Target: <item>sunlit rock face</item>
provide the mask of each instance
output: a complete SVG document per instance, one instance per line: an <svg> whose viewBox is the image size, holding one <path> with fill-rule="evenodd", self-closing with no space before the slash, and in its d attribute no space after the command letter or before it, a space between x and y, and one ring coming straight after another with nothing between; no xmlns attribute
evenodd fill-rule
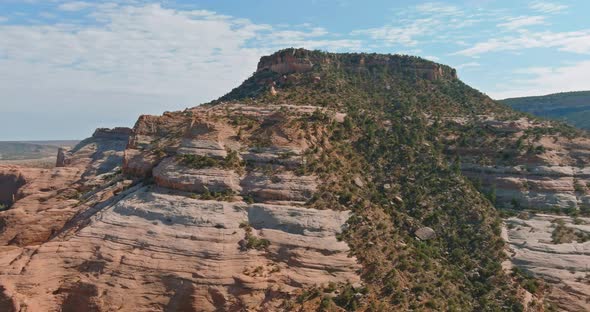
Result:
<svg viewBox="0 0 590 312"><path fill-rule="evenodd" d="M2 217L10 224L16 224L16 216L31 215L19 221L23 228L11 226L2 233L3 245L0 249L1 295L1 309L27 308L36 311L88 310L147 311L275 311L287 300L306 287L336 283L360 284L359 265L345 242L337 239L350 215L350 211L319 210L308 207L307 203L318 189L318 177L297 172L305 162L303 153L318 137L304 138L290 122L310 115L323 108L283 106L269 107L233 104L196 108L187 112L167 113L162 116L141 116L130 136L126 131L100 129L82 145L71 151L61 151L61 166L35 177L35 181L63 176L61 180L54 180L52 192L48 199L16 206ZM245 130L234 122L234 118L249 118L265 126ZM329 112L334 119L337 112Z"/></svg>
<svg viewBox="0 0 590 312"><path fill-rule="evenodd" d="M217 102L159 116L140 116L133 129L100 130L72 150L61 150L55 170L28 171L19 167L8 179L14 204L0 215L0 311L272 311L289 310L288 303L313 286L339 285L355 292L348 296L360 302L416 307L438 304L452 310L448 303L483 304L465 296L484 263L499 264L501 240L493 229L494 209L458 172L472 179L484 193L494 189L494 201L498 207L514 206L540 210L559 208L583 209L588 202L590 146L588 138L534 133L538 129L551 129L551 125L521 117L471 114L478 107L496 107L492 99L471 95L482 103L464 103L456 99L471 91L461 86L453 69L417 58L386 55L339 55L290 49L262 58L255 76ZM552 226L534 218L527 221L536 230L527 234L511 227L505 236L513 248L513 263L549 279L559 278L556 289L582 300L567 285L579 286L566 277L561 266L574 270L577 279L585 259L585 243L563 242L559 244L541 243ZM406 99L417 109L430 94L438 95L428 103L462 116L436 116L421 112L411 116L394 116L399 103L389 103L390 99L410 95L415 86L421 93ZM480 248L456 261L466 260L475 270L443 286L448 266L460 273L463 267L450 261L453 250L436 249L455 239L462 245ZM392 143L381 147L385 156L411 149L407 157L391 164L385 157L368 164L361 155L364 141ZM320 97L317 103L308 99L313 90L353 90L360 82L371 85L358 98ZM427 158L440 172L428 172L429 181L418 181L407 168L428 168L420 158L435 150L437 157ZM424 183L450 178L452 183L416 200L411 193ZM335 75L314 75L317 64L334 69L333 73L364 73L350 84ZM387 140L400 121L416 128L398 127L414 145ZM396 82L412 88L398 88L392 83L364 78L381 73L380 68L397 77ZM411 138L414 130L421 130L430 121L441 128L429 138ZM346 107L372 94L385 94L380 100L355 111ZM523 291L495 271L499 289ZM364 121L372 126L365 134L351 119L353 115L371 116ZM467 214L448 203L470 197ZM539 252L563 255L563 259L546 262ZM378 302L385 290L383 281L392 281L387 301ZM427 292L444 296L438 303L427 302ZM435 278L444 288L421 287ZM348 185L337 192L325 187L343 182ZM456 171L450 174L445 161L456 160ZM364 295L360 274L370 283ZM318 307L321 298L300 305ZM473 254L486 255L488 246L496 252L480 259ZM286 93L287 89L304 87L305 92ZM521 226L521 220L509 219L507 223ZM576 302L567 309L587 308ZM373 107L382 106L378 114L370 114ZM365 174L379 168L383 174ZM333 149L337 143L348 150ZM15 183L21 175L25 184ZM468 296L480 295L472 289Z"/></svg>
<svg viewBox="0 0 590 312"><path fill-rule="evenodd" d="M58 240L52 241L35 248L34 256L29 249L8 247L1 258L4 274L3 283L18 293L16 301L32 304L46 311L57 311L67 303L69 298L80 300L80 285L93 290L85 292L84 307L98 306L106 310L144 311L168 309L178 306L191 307L190 311L205 311L255 309L273 310L274 300L301 287L330 282L358 282L356 260L347 256L349 246L335 239L348 217L348 212L323 211L300 207L197 200L162 188L144 187L132 192L116 203L102 210L90 219L87 226ZM267 249L245 249L240 246L246 235L246 224L252 236L259 240L269 240Z"/></svg>
<svg viewBox="0 0 590 312"><path fill-rule="evenodd" d="M68 154L67 166L57 167L51 169L10 166L0 166L0 176L12 177L10 187L2 187L2 191L12 193L13 202L10 209L0 214L0 245L14 245L23 246L41 244L62 229L66 222L76 214L86 205L80 202L85 201L90 204L111 196L113 190L123 187L124 182L109 180L109 175L120 168L124 149L127 143L127 139L119 135L112 137L105 135L95 136L81 142L70 151L60 151ZM94 193L88 193L88 199L80 196L94 188L98 190ZM102 128L101 133L109 132Z"/></svg>
<svg viewBox="0 0 590 312"><path fill-rule="evenodd" d="M402 63L397 57L388 55L373 55L369 58L360 56L350 63L346 64L339 64L337 55L318 57L309 51L302 49L288 49L271 55L262 57L258 65L257 71L259 72L267 70L281 74L303 73L311 71L314 65L323 64L338 63L338 66L348 66L346 67L361 69L378 66L391 68L407 75L414 75L421 78L433 81L440 79L457 79L456 70L447 66L442 65L429 62L425 62L411 65Z"/></svg>
<svg viewBox="0 0 590 312"><path fill-rule="evenodd" d="M553 287L549 295L551 300L555 302L562 308L571 311L585 311L590 309L590 277L588 273L588 265L590 261L590 218L578 217L557 216L545 214L530 215L526 214L520 217L513 217L506 220L506 237L510 247L509 251L513 262L518 267L542 277Z"/></svg>
<svg viewBox="0 0 590 312"><path fill-rule="evenodd" d="M548 121L514 115L508 118L490 114L486 115L448 117L437 121L444 124L441 131L446 151L458 160L462 173L500 209L531 211L534 215L530 219L508 218L505 222L507 226L506 239L510 245L512 265L547 281L550 289L549 299L560 309L570 311L589 311L587 271L589 242L573 241L554 243L552 235L559 223L564 222L566 228L573 228L577 232L588 232L587 218L580 217L575 219L578 224L574 224L574 218L556 214L563 213L586 215L590 210L590 139L586 133Z"/></svg>

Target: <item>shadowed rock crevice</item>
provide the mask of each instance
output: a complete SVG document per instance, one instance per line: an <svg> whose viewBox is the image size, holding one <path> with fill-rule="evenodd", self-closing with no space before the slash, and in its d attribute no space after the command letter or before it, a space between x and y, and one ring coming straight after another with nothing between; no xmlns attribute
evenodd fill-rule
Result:
<svg viewBox="0 0 590 312"><path fill-rule="evenodd" d="M0 285L0 311L9 312L16 312L20 311L20 309L15 302L8 291L4 286Z"/></svg>
<svg viewBox="0 0 590 312"><path fill-rule="evenodd" d="M81 311L94 312L98 312L102 311L98 302L97 302L99 293L97 288L95 285L81 282L79 282L68 287L60 288L55 293L66 297L61 305L61 312L77 312Z"/></svg>
<svg viewBox="0 0 590 312"><path fill-rule="evenodd" d="M5 210L11 207L17 198L18 191L26 182L25 178L17 172L8 172L4 173L0 173L0 207L4 207Z"/></svg>

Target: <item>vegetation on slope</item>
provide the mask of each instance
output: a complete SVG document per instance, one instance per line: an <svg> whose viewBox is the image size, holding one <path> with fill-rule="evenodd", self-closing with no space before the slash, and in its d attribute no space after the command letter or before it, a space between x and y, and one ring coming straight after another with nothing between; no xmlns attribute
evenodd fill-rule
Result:
<svg viewBox="0 0 590 312"><path fill-rule="evenodd" d="M421 65L426 61L411 57L392 56L395 66L359 66L359 59L383 58L383 55L335 54L307 51L304 57L329 58L330 62L317 63L311 72L290 74L290 79L276 85L277 94L273 96L262 80L280 81L280 75L269 71L259 72L219 101L246 101L269 104L314 105L332 108L348 115L343 123L329 123L326 135L330 140L321 140L307 152L303 174L317 174L323 182L320 192L308 203L318 209L350 209L354 213L342 238L350 244L353 253L363 265L362 276L367 288L353 290L368 299L360 300L351 294L351 285L344 286L337 298L330 299L317 290L303 297L299 304L315 299L320 309L331 310L337 306L349 310L361 309L372 311L421 310L477 311L522 310L517 282L503 271L500 263L504 259L503 242L500 237L500 220L492 204L461 175L457 159L448 160L440 134L440 120L446 116L491 114L508 119L522 116L453 78L430 80L399 70L398 63L407 66ZM319 115L301 124L310 135L320 135L317 130L329 120ZM426 225L436 231L436 238L424 241L417 239L413 232Z"/></svg>
<svg viewBox="0 0 590 312"><path fill-rule="evenodd" d="M569 92L553 94L542 96L538 96L513 98L502 100L502 102L517 110L529 113L536 116L564 121L574 126L585 129L590 129L590 91L582 91L578 92Z"/></svg>

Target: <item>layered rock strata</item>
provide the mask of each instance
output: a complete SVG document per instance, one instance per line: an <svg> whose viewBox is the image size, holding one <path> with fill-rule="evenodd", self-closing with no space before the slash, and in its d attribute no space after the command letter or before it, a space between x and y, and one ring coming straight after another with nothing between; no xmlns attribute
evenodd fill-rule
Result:
<svg viewBox="0 0 590 312"><path fill-rule="evenodd" d="M551 301L555 302L560 308L570 311L586 311L590 309L590 218L578 217L574 218L570 217L541 214L531 215L525 214L520 217L513 217L505 220L507 227L506 238L510 245L510 255L514 264L526 271L543 277L552 288L549 296ZM580 237L587 237L586 241ZM565 235L574 235L569 238ZM575 233L579 233L579 238Z"/></svg>
<svg viewBox="0 0 590 312"><path fill-rule="evenodd" d="M56 311L68 304L68 298L76 298L79 309L91 310L99 305L102 310L137 311L169 310L202 311L276 310L281 301L272 300L305 286L333 282L358 282L357 265L353 258L347 257L348 247L345 242L338 242L335 237L348 217L346 212L322 211L297 207L206 201L171 194L165 189L144 187L96 214L87 226L61 240L52 241L32 250L4 247L0 261L3 267L3 285L17 294L13 300L30 308L35 307L44 311ZM264 239L270 242L266 250L240 249L240 243L246 235L245 225L251 226L256 239ZM80 285L93 291L80 293Z"/></svg>
<svg viewBox="0 0 590 312"><path fill-rule="evenodd" d="M50 311L75 310L162 311L276 311L303 288L332 283L360 283L359 266L346 243L336 239L350 215L347 211L317 210L304 206L318 188L317 177L298 172L304 162L305 151L316 138L306 137L294 121L318 113L342 121L342 115L322 108L285 106L269 107L233 104L201 107L182 112L140 117L127 143L120 131L97 130L90 140L95 148L85 146L63 153L60 170L76 172L69 180L77 183L75 195L47 204L61 215L39 214L38 227L46 227L52 222L52 230L29 229L28 233L36 233L34 239L14 228L1 234L7 239L0 249L0 285L4 291L0 303L2 308ZM142 183L133 186L133 181L126 179L143 179ZM30 209L16 206L11 212ZM123 175L118 170L117 164L122 166Z"/></svg>

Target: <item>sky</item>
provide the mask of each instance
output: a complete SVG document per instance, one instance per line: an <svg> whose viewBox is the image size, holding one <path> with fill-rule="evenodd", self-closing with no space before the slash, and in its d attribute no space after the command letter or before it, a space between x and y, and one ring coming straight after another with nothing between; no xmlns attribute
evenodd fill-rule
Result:
<svg viewBox="0 0 590 312"><path fill-rule="evenodd" d="M0 0L0 140L29 140L80 139L90 136L96 127L132 126L140 114L155 114L192 107L219 97L238 85L255 71L259 57L283 48L298 47L335 52L369 52L416 55L454 67L463 81L496 99L590 89L590 1L556 0L547 1L491 0L417 1L395 0L309 0L287 1L265 0L173 0L161 1L127 0L102 1L24 0Z"/></svg>

